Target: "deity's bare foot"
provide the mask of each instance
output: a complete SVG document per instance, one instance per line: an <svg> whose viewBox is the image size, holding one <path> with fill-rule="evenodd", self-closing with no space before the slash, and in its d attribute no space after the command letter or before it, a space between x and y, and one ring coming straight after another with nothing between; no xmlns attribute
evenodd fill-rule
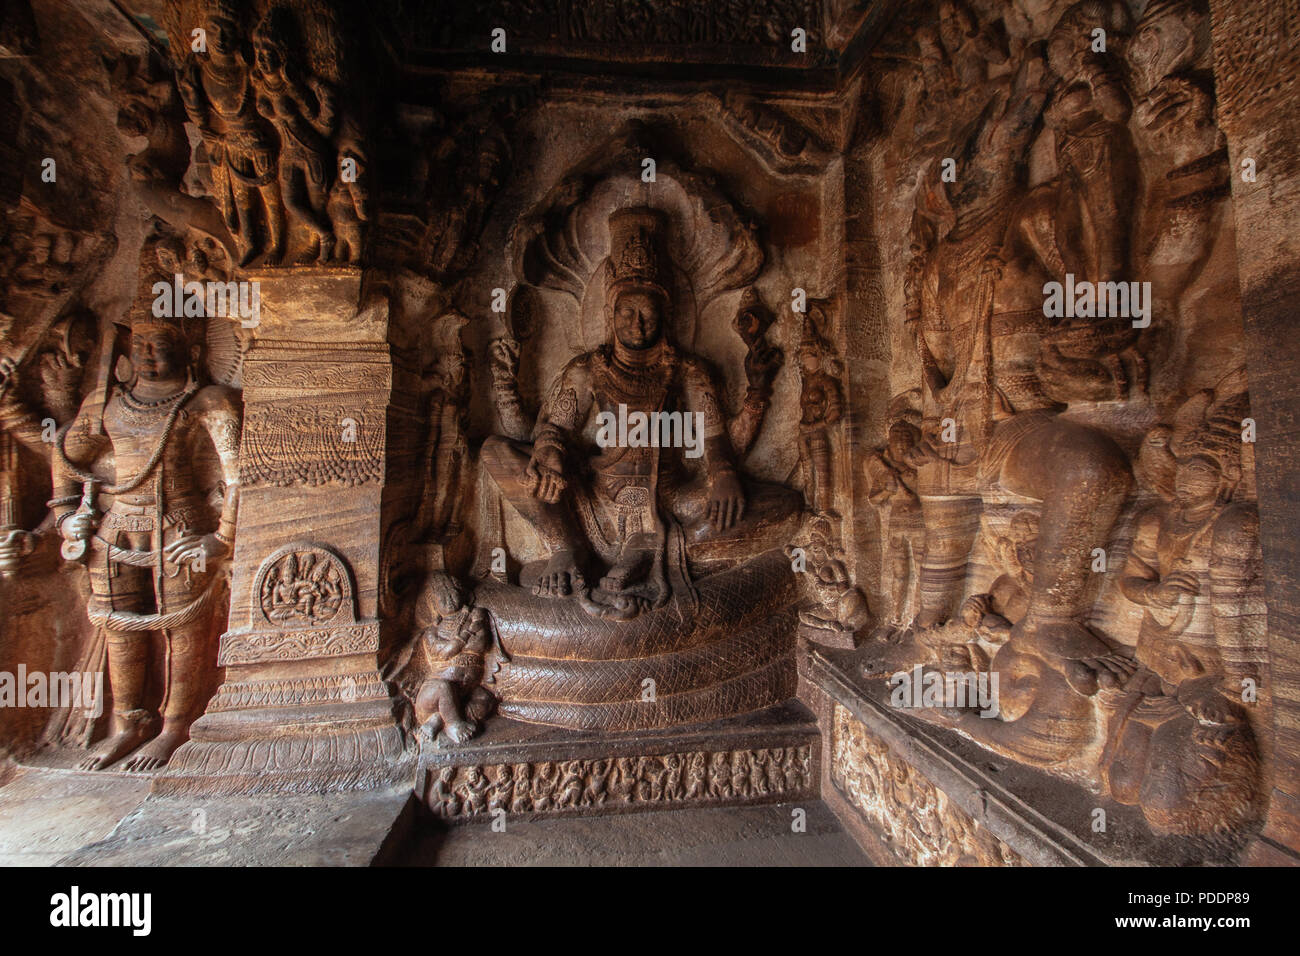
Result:
<svg viewBox="0 0 1300 956"><path fill-rule="evenodd" d="M466 719L448 721L443 729L443 733L452 743L459 744L464 743L471 739L478 730L478 724L474 721Z"/></svg>
<svg viewBox="0 0 1300 956"><path fill-rule="evenodd" d="M1126 686L1138 669L1138 662L1131 657L1116 653L1079 662L1096 673L1099 687L1109 689L1119 689Z"/></svg>
<svg viewBox="0 0 1300 956"><path fill-rule="evenodd" d="M586 582L580 567L578 553L570 549L562 549L553 554L534 586L533 594L546 597L564 597L586 590Z"/></svg>
<svg viewBox="0 0 1300 956"><path fill-rule="evenodd" d="M899 644L912 634L912 626L903 622L887 621L876 626L869 635L867 643L879 642L880 643Z"/></svg>
<svg viewBox="0 0 1300 956"><path fill-rule="evenodd" d="M470 721L481 722L488 718L496 704L495 698L484 687L480 686L474 688L465 704L464 711L466 716Z"/></svg>
<svg viewBox="0 0 1300 956"><path fill-rule="evenodd" d="M1010 640L1014 640L1021 651L1030 650L1047 659L1082 661L1106 657L1112 654L1112 648L1087 627L1072 619L1047 619L1034 622L1031 614L1014 626Z"/></svg>
<svg viewBox="0 0 1300 956"><path fill-rule="evenodd" d="M601 590L611 594L619 594L646 580L653 565L655 554L654 550L632 547L625 547L617 560L602 579L599 586Z"/></svg>
<svg viewBox="0 0 1300 956"><path fill-rule="evenodd" d="M123 769L130 772L147 772L159 769L165 766L174 752L188 739L188 727L165 728L154 740L142 747L124 763Z"/></svg>
<svg viewBox="0 0 1300 956"><path fill-rule="evenodd" d="M133 723L111 735L94 748L78 765L79 770L97 770L106 768L133 751L149 738L148 723Z"/></svg>
<svg viewBox="0 0 1300 956"><path fill-rule="evenodd" d="M419 727L418 732L421 738L426 739L430 745L435 743L444 726L444 722L440 714L435 713Z"/></svg>
<svg viewBox="0 0 1300 956"><path fill-rule="evenodd" d="M1092 696L1102 689L1117 690L1125 687L1137 671L1137 663L1130 658L1117 654L1110 654L1097 657L1066 661L1063 672L1069 685L1077 692L1085 696Z"/></svg>

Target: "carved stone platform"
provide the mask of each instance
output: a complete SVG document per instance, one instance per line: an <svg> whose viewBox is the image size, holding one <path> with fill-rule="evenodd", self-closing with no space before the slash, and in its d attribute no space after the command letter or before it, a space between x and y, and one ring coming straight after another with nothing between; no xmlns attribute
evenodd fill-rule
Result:
<svg viewBox="0 0 1300 956"><path fill-rule="evenodd" d="M456 750L426 749L420 757L415 786L417 796L432 813L446 820L488 822L503 811L512 819L568 814L603 814L697 806L721 806L781 802L816 798L820 771L817 729L808 710L796 701L730 720L698 724L667 731L617 734L565 731L500 718L490 723L484 735ZM528 781L526 792L516 785L522 778Z"/></svg>
<svg viewBox="0 0 1300 956"><path fill-rule="evenodd" d="M890 706L887 682L858 677L862 663L880 648L875 644L853 651L800 647L800 698L811 705L823 730L825 748L821 794L878 865L1042 865L1047 866L1200 865L1230 861L1242 847L1223 838L1161 836L1153 833L1139 810L1039 770L1022 766L987 752L952 731L915 718ZM1098 809L1104 811L1104 829L1097 829Z"/></svg>

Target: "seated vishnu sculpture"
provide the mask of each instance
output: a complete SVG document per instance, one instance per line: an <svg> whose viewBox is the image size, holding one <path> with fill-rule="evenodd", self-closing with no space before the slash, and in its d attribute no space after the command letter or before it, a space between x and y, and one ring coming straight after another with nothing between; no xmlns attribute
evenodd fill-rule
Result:
<svg viewBox="0 0 1300 956"><path fill-rule="evenodd" d="M483 446L482 459L505 499L538 532L550 556L533 585L536 595L577 598L592 615L618 621L667 604L674 594L690 587L690 566L715 568L788 544L803 510L800 495L787 488L741 477L734 446L751 443L761 421L774 362L746 361L751 388L743 411L729 422L715 377L706 361L674 345L668 332L673 301L667 256L662 252L663 219L654 209L633 208L616 211L610 218L611 254L605 268L605 314L610 339L598 348L575 357L561 371L540 411L530 443L493 436Z"/></svg>

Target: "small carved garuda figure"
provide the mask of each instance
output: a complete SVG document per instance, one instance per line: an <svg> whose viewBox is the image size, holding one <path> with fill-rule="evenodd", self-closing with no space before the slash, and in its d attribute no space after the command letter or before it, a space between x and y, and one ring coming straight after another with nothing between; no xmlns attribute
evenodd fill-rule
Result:
<svg viewBox="0 0 1300 956"><path fill-rule="evenodd" d="M178 90L190 120L197 126L207 153L213 198L236 244L241 265L246 265L264 250L269 261L278 262L284 252L284 228L274 142L258 112L248 64L241 49L242 13L227 0L213 0L203 25L206 34L207 54L188 54L177 75Z"/></svg>
<svg viewBox="0 0 1300 956"><path fill-rule="evenodd" d="M442 738L453 744L463 743L472 737L496 706L496 699L485 685L493 682L495 674L509 657L500 645L486 610L467 601L457 585L444 572L434 571L419 600L414 619L420 629L417 639L407 653L421 656L417 670L424 677L411 697L415 718L421 732L430 742L439 743Z"/></svg>
<svg viewBox="0 0 1300 956"><path fill-rule="evenodd" d="M845 550L840 543L841 535L836 522L830 517L820 514L811 518L795 545L786 549L787 556L804 561L809 578L808 590L811 600L799 612L800 622L806 627L821 631L854 633L870 619L870 609L865 595L854 585L845 561Z"/></svg>
<svg viewBox="0 0 1300 956"><path fill-rule="evenodd" d="M673 302L667 257L662 250L663 215L647 207L618 210L610 217L611 253L606 267L605 312L610 339L597 349L577 356L562 370L545 401L529 443L493 436L483 445L483 462L507 501L538 531L551 557L533 587L536 594L554 597L576 596L592 615L625 620L668 602L673 594L690 587L685 560L707 553L711 559L743 559L786 544L802 504L797 493L780 486L740 478L724 409L712 370L703 359L675 346L667 332ZM595 558L609 566L594 588L590 584ZM597 448L588 444L594 423Z"/></svg>
<svg viewBox="0 0 1300 956"><path fill-rule="evenodd" d="M189 335L178 319L158 318L143 308L133 316L130 343L131 381L91 393L75 420L58 435L53 466L56 522L64 539L64 558L85 561L90 581L88 612L106 652L113 711L109 736L82 762L85 769L103 769L129 756L122 768L144 772L163 766L182 743L205 701L202 696L211 681L210 637L221 581L219 561L232 547L238 502L238 456L241 416L238 400L228 387L201 384L197 332ZM153 633L162 637L161 729L146 703ZM219 490L202 487L205 464L220 472ZM111 454L110 475L92 469ZM105 510L97 494L112 496Z"/></svg>

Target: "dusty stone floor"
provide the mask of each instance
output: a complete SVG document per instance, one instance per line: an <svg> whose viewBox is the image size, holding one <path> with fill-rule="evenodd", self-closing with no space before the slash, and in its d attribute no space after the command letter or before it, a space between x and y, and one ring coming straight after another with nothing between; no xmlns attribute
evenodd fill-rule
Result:
<svg viewBox="0 0 1300 956"><path fill-rule="evenodd" d="M191 865L269 865L530 866L856 866L870 863L824 803L808 800L805 832L792 832L792 804L681 810L507 823L507 832L494 832L488 824L449 825L416 816L404 790L347 795L231 798L210 802L148 796L149 776L10 766L0 767L0 866Z"/></svg>
<svg viewBox="0 0 1300 956"><path fill-rule="evenodd" d="M0 866L35 866L52 865L81 847L107 837L121 820L146 798L151 777L108 772L93 774L57 769L10 766L0 767Z"/></svg>
<svg viewBox="0 0 1300 956"><path fill-rule="evenodd" d="M409 788L348 794L233 797L208 800L148 797L152 776L103 771L92 773L54 767L9 766L0 766L0 866L189 866L193 865L238 866L281 865L365 866L392 853L388 843L405 839L411 821Z"/></svg>
<svg viewBox="0 0 1300 956"><path fill-rule="evenodd" d="M397 865L494 866L867 866L869 861L823 802L809 801L801 805L807 812L805 833L792 832L792 804L632 813L598 817L564 818L506 824L506 832L493 832L487 823L450 826L427 822L420 824L408 851L392 861Z"/></svg>
<svg viewBox="0 0 1300 956"><path fill-rule="evenodd" d="M153 796L132 810L106 838L83 847L59 860L60 866L366 866L391 856L393 846L402 844L409 829L411 798L409 788L333 794L231 796L208 799Z"/></svg>

